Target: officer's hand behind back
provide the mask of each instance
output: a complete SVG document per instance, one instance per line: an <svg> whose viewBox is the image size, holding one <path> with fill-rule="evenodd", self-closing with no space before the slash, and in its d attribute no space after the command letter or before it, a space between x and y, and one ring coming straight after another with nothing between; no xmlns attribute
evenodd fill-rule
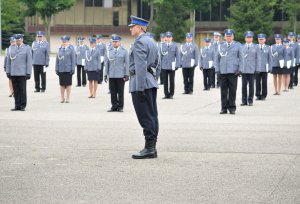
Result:
<svg viewBox="0 0 300 204"><path fill-rule="evenodd" d="M107 83L108 79L107 75L105 75L104 78L105 83Z"/></svg>

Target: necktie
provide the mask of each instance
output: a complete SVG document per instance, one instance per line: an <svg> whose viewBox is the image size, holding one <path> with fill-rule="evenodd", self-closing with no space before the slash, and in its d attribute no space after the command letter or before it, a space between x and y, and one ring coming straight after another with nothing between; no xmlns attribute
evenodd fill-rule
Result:
<svg viewBox="0 0 300 204"><path fill-rule="evenodd" d="M227 47L228 45L228 49L230 47L230 43L228 43Z"/></svg>

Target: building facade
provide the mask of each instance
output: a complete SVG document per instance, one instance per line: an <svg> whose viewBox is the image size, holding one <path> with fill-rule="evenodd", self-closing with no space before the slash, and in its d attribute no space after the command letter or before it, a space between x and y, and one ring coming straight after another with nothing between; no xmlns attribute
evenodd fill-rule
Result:
<svg viewBox="0 0 300 204"><path fill-rule="evenodd" d="M142 0L77 0L74 6L69 10L63 11L54 16L51 23L51 48L52 52L56 51L60 45L60 36L66 34L71 36L71 43L76 43L76 39L80 36L89 37L96 34L101 34L105 37L105 41L109 42L109 35L113 33L121 35L123 39L122 42L124 46L128 48L133 41L133 39L130 35L128 24L130 19L130 15L136 15L148 19L150 18L150 6ZM197 44L200 45L205 37L211 37L214 31L224 32L222 31L229 26L224 16L230 16L230 11L229 9L234 0L220 0L218 5L213 7L209 7L208 11L204 12L200 11L196 11L195 16L196 23L195 27L196 39ZM43 30L42 21L36 16L27 18L25 23L27 32L34 33L38 30ZM275 29L280 30L286 22L286 15L280 11L275 11L274 22L275 20Z"/></svg>

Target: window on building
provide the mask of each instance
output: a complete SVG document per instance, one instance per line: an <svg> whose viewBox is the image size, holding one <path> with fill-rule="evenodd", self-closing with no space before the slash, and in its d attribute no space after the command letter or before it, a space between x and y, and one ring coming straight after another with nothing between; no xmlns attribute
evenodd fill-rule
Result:
<svg viewBox="0 0 300 204"><path fill-rule="evenodd" d="M119 26L119 12L118 11L114 11L113 14L113 26Z"/></svg>
<svg viewBox="0 0 300 204"><path fill-rule="evenodd" d="M97 7L102 7L103 5L103 0L94 0L94 6Z"/></svg>
<svg viewBox="0 0 300 204"><path fill-rule="evenodd" d="M85 0L85 7L102 7L103 5L103 0Z"/></svg>
<svg viewBox="0 0 300 204"><path fill-rule="evenodd" d="M121 7L122 5L122 0L113 0L113 7Z"/></svg>
<svg viewBox="0 0 300 204"><path fill-rule="evenodd" d="M93 0L85 0L85 6L88 7L93 7Z"/></svg>

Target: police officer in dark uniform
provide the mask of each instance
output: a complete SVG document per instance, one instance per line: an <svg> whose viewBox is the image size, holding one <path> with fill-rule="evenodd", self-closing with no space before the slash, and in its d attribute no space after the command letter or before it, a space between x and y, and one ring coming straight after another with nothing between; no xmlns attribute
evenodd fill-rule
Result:
<svg viewBox="0 0 300 204"><path fill-rule="evenodd" d="M10 46L9 49L9 55L7 63L6 71L7 73L7 77L12 79L14 93L15 103L15 108L11 109L11 111L25 111L27 103L27 99L26 80L30 79L32 71L32 51L31 47L23 43L23 34L16 34L15 37L16 41L16 45Z"/></svg>
<svg viewBox="0 0 300 204"><path fill-rule="evenodd" d="M215 62L216 68L216 73L221 75L220 76L221 102L221 110L220 114L227 114L228 109L231 114L235 114L236 108L236 94L238 79L236 78L240 75L240 71L243 67L243 61L244 57L243 55L242 46L239 42L233 41L234 37L234 31L230 29L226 29L224 32L225 34L225 38L226 42L220 44L216 58Z"/></svg>
<svg viewBox="0 0 300 204"><path fill-rule="evenodd" d="M289 32L288 34L289 44L292 49L293 53L294 56L295 57L296 56L297 44L294 42L295 34L294 32ZM293 89L294 84L293 81L295 73L296 65L296 59L294 58L293 61L292 65L289 71L290 71L290 78L289 87L287 88L292 89Z"/></svg>
<svg viewBox="0 0 300 204"><path fill-rule="evenodd" d="M140 124L142 126L145 139L145 148L131 157L134 159L156 158L157 156L156 144L159 126L158 121L157 103L156 102L158 84L152 67L156 67L158 62L158 50L155 42L145 33L149 22L143 19L131 15L131 22L130 27L131 35L135 37L135 41L132 47L132 51L130 54L130 64L129 68L130 78L129 91L131 92L133 104Z"/></svg>
<svg viewBox="0 0 300 204"><path fill-rule="evenodd" d="M36 36L37 34L37 40L32 43L33 59L34 76L35 82L35 92L45 92L46 88L46 73L48 69L49 63L50 46L49 46L48 42L47 42L43 40L44 34L45 33L41 31L37 31Z"/></svg>

